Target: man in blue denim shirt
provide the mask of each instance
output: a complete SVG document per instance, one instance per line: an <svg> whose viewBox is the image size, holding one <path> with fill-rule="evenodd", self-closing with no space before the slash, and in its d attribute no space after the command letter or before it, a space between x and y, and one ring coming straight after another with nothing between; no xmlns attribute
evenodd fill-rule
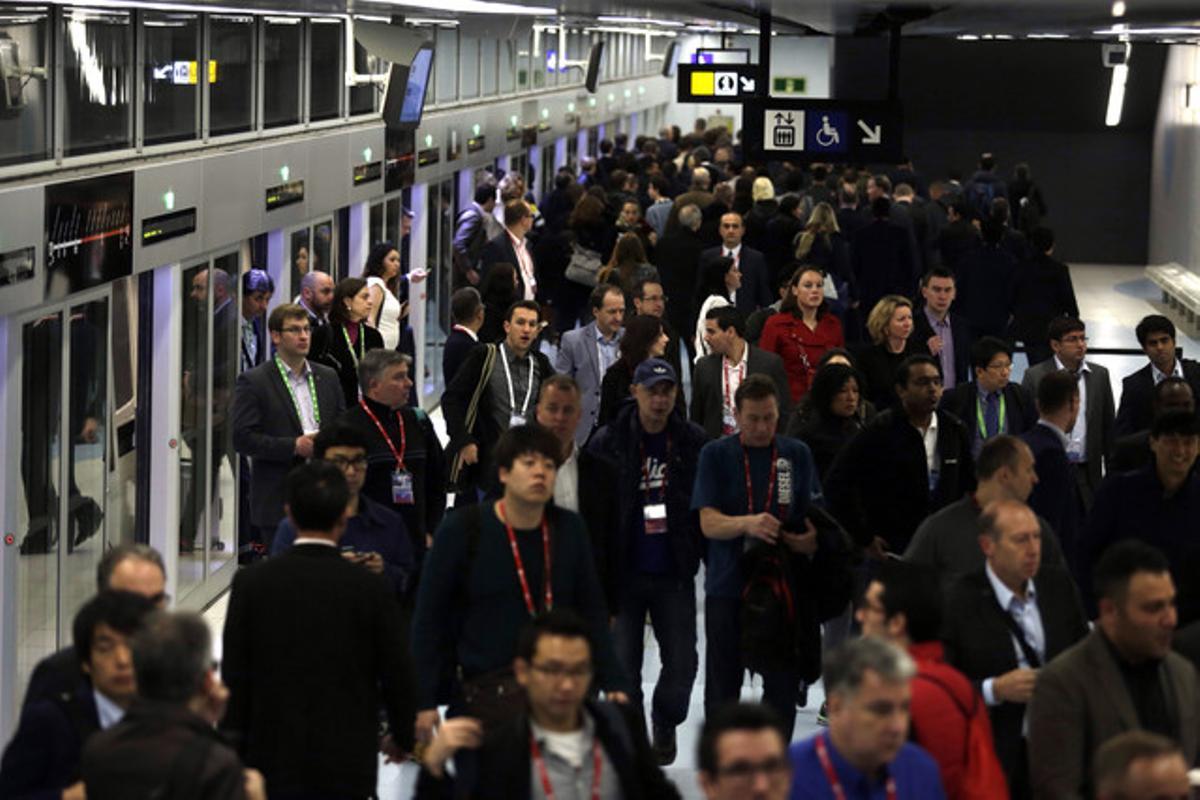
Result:
<svg viewBox="0 0 1200 800"><path fill-rule="evenodd" d="M324 429L314 440L314 457L330 462L343 471L351 496L346 527L339 544L344 558L360 564L372 572L387 576L398 596L403 594L414 571L414 557L411 544L403 519L399 514L361 494L366 474L368 443L356 427L339 422ZM290 520L286 516L279 524L271 548L271 555L276 556L290 549L297 535Z"/></svg>

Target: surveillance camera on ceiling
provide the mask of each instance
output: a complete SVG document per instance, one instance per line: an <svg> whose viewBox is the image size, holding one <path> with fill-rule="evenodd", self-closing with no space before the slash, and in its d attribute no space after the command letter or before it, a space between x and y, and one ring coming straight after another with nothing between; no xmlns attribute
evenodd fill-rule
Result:
<svg viewBox="0 0 1200 800"><path fill-rule="evenodd" d="M1104 67L1111 69L1120 66L1127 66L1130 55L1130 47L1128 43L1102 44L1102 60Z"/></svg>

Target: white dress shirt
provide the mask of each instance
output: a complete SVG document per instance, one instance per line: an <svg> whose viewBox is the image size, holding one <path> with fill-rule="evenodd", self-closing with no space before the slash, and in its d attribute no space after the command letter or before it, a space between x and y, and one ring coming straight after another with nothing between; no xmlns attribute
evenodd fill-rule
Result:
<svg viewBox="0 0 1200 800"><path fill-rule="evenodd" d="M1067 436L1069 440L1068 451L1068 457L1073 462L1081 463L1088 461L1087 444L1087 423L1086 416L1088 399L1087 395L1086 376L1090 371L1086 361L1083 361L1078 371L1078 384L1080 399L1080 404L1077 419L1071 431ZM1056 354L1054 358L1057 370L1067 370Z"/></svg>
<svg viewBox="0 0 1200 800"><path fill-rule="evenodd" d="M554 492L554 502L556 506L575 512L579 512L579 478L577 452L576 446L572 443L570 455L557 470Z"/></svg>
<svg viewBox="0 0 1200 800"><path fill-rule="evenodd" d="M994 592L1001 609L1012 617L1023 632L1025 640L1034 651L1041 662L1045 664L1045 634L1041 616L1036 601L1036 589L1032 578L1026 584L1026 597L1023 601L1001 581L989 564L985 564L985 572ZM1027 669L1036 668L1028 661L1014 634L1010 634L1010 639L1017 656L1017 664L1019 668ZM993 690L995 678L984 679L981 689L988 705L997 705L1001 702L996 698Z"/></svg>

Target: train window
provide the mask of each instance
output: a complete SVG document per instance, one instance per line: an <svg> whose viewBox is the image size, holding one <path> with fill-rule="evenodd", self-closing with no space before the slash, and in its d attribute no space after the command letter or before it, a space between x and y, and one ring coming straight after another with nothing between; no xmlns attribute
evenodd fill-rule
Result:
<svg viewBox="0 0 1200 800"><path fill-rule="evenodd" d="M485 38L480 41L480 61L482 78L481 95L485 97L492 96L497 93L499 76L497 66L497 40Z"/></svg>
<svg viewBox="0 0 1200 800"><path fill-rule="evenodd" d="M518 91L530 89L530 54L533 35L530 29L519 39L515 40L517 46L516 59L516 87Z"/></svg>
<svg viewBox="0 0 1200 800"><path fill-rule="evenodd" d="M480 62L479 39L465 36L460 38L460 66L459 71L461 83L461 99L475 98L479 96L479 68Z"/></svg>
<svg viewBox="0 0 1200 800"><path fill-rule="evenodd" d="M300 104L302 24L301 18L285 17L267 17L264 22L263 55L264 76L263 87L263 104L264 126L268 128L294 124L300 121Z"/></svg>
<svg viewBox="0 0 1200 800"><path fill-rule="evenodd" d="M510 93L514 91L517 67L516 54L519 48L515 41L507 39L499 43L499 65L497 72L499 83L498 89L501 94Z"/></svg>
<svg viewBox="0 0 1200 800"><path fill-rule="evenodd" d="M199 57L199 16L195 14L147 12L144 21L144 39L145 43L143 140L145 145L196 138L198 131L199 86L202 79Z"/></svg>
<svg viewBox="0 0 1200 800"><path fill-rule="evenodd" d="M47 133L49 90L45 73L37 74L33 70L44 70L49 66L47 57L48 11L45 7L17 7L0 6L0 78L10 90L0 93L0 165L48 158L50 154L50 138Z"/></svg>
<svg viewBox="0 0 1200 800"><path fill-rule="evenodd" d="M236 133L250 130L254 123L254 19L249 16L232 16L214 15L209 18L210 34L209 97L209 132L213 135Z"/></svg>
<svg viewBox="0 0 1200 800"><path fill-rule="evenodd" d="M436 32L435 83L435 102L439 103L452 102L457 99L458 51L458 29L438 27Z"/></svg>
<svg viewBox="0 0 1200 800"><path fill-rule="evenodd" d="M310 121L340 117L343 80L342 59L342 24L339 19L311 19L311 47L309 63L310 107Z"/></svg>
<svg viewBox="0 0 1200 800"><path fill-rule="evenodd" d="M132 147L133 27L131 13L124 11L95 11L71 8L63 12L63 95L65 154L74 155Z"/></svg>

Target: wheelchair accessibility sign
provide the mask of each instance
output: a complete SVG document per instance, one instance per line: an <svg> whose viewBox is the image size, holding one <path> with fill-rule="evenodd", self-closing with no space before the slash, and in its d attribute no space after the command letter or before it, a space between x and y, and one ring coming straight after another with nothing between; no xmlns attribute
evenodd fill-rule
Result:
<svg viewBox="0 0 1200 800"><path fill-rule="evenodd" d="M848 140L850 135L848 115L844 112L832 111L814 111L806 114L806 128L805 145L807 150L819 152L841 153L848 151Z"/></svg>

